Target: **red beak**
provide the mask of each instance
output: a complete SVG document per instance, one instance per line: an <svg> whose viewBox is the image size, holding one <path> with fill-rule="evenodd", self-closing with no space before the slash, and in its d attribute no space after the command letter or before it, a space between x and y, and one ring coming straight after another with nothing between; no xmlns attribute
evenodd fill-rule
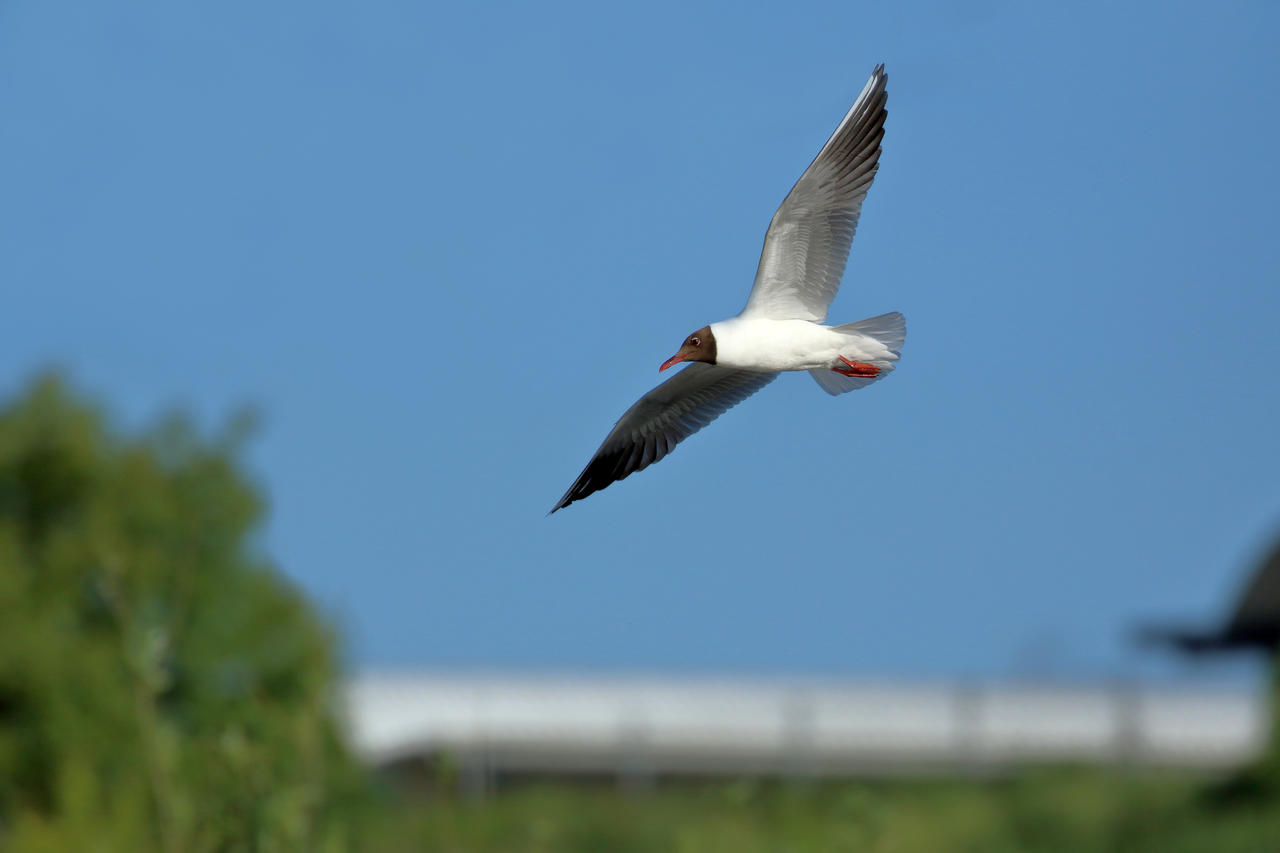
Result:
<svg viewBox="0 0 1280 853"><path fill-rule="evenodd" d="M685 355L677 353L662 364L659 370L661 372L685 360Z"/></svg>

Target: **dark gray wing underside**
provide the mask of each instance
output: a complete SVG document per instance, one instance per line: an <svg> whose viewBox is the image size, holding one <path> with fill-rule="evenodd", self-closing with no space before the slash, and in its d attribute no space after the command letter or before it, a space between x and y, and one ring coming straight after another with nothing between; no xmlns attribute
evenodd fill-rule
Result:
<svg viewBox="0 0 1280 853"><path fill-rule="evenodd" d="M552 509L552 513L664 458L677 444L715 420L718 416L765 386L776 377L777 373L762 373L693 363L649 392L624 413L580 475Z"/></svg>

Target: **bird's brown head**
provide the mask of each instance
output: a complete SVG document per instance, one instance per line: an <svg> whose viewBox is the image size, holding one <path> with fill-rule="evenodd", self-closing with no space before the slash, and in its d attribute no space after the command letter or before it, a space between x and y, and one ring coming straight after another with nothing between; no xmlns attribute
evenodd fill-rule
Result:
<svg viewBox="0 0 1280 853"><path fill-rule="evenodd" d="M687 337L676 354L661 365L660 372L678 363L685 361L694 361L716 364L716 341L710 326L704 326Z"/></svg>

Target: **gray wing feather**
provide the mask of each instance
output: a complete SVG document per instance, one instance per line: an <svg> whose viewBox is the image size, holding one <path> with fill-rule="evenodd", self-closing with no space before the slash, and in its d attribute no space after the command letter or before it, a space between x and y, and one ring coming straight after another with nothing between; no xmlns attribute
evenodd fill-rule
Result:
<svg viewBox="0 0 1280 853"><path fill-rule="evenodd" d="M730 408L755 393L777 377L777 373L762 373L693 363L646 394L624 413L580 475L551 511L556 511L664 458L681 441L705 427Z"/></svg>
<svg viewBox="0 0 1280 853"><path fill-rule="evenodd" d="M887 76L882 65L877 67L860 95L825 145L788 194L772 218L766 237L753 289L743 313L778 319L802 319L820 323L839 288L864 199L877 171L886 116Z"/></svg>

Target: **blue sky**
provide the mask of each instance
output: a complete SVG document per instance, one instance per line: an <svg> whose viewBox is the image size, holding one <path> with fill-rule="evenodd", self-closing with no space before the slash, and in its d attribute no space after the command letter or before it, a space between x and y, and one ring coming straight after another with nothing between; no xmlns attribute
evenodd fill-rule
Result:
<svg viewBox="0 0 1280 853"><path fill-rule="evenodd" d="M15 0L0 6L0 264L7 304L0 343L3 391L11 392L39 368L56 364L135 427L177 403L213 426L240 403L257 403L265 423L247 458L272 499L264 546L340 623L354 664L905 675L1144 674L1174 665L1133 649L1127 633L1145 617L1214 618L1280 523L1279 247L1280 6L1268 2L1109 4L940 3L539 5L294 2L52 4ZM910 329L901 364L889 381L830 399L806 375L784 377L651 468L548 519L545 515L621 412L658 380L656 369L691 329L736 313L746 298L769 216L881 60L890 72L886 153L865 207L833 323L901 309Z"/></svg>

